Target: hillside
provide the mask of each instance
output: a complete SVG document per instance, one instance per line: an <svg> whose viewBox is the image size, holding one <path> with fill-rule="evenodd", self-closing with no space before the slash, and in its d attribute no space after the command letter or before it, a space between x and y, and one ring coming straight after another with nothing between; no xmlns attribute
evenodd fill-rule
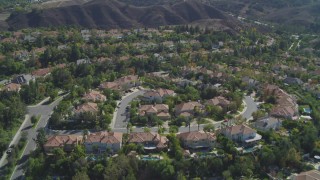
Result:
<svg viewBox="0 0 320 180"><path fill-rule="evenodd" d="M207 4L211 5L220 10L226 12L230 12L235 15L261 21L268 22L276 23L281 25L298 27L302 27L311 30L316 31L320 31L320 24L319 20L320 14L320 0L294 0L290 1L282 0L260 0L256 1L242 0L227 0L223 1L219 0L202 0Z"/></svg>
<svg viewBox="0 0 320 180"><path fill-rule="evenodd" d="M104 29L119 28L146 27L155 27L165 25L175 25L192 23L196 21L211 20L213 19L218 20L216 25L224 29L238 29L241 24L234 18L222 12L211 6L203 4L197 1L190 1L182 2L172 5L156 5L143 7L139 7L112 0L95 0L88 3L54 8L35 10L29 13L20 13L10 16L7 22L11 29L15 30L18 29L30 27L44 27L66 25L74 25L89 28L106 28ZM219 23L223 21L225 23Z"/></svg>

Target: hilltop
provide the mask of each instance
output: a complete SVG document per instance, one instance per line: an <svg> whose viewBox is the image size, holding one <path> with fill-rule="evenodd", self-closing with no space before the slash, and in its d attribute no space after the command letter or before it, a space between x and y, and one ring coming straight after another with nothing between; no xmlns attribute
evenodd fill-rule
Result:
<svg viewBox="0 0 320 180"><path fill-rule="evenodd" d="M176 25L193 23L198 21L211 20L209 21L216 20L213 26L218 27L223 30L229 29L234 30L242 26L238 20L211 6L195 1L190 1L180 2L173 5L166 4L164 5L156 5L141 7L126 4L118 1L110 0L95 0L82 4L72 5L60 7L48 8L37 10L27 13L21 13L13 14L8 18L7 22L10 28L14 30L31 27L45 27L67 25L74 25L89 28L102 28L106 29L121 28L146 27L155 27L167 25Z"/></svg>

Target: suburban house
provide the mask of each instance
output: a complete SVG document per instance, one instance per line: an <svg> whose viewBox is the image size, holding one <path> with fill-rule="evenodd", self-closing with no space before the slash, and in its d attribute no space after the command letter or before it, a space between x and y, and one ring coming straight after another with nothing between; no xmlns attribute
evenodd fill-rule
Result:
<svg viewBox="0 0 320 180"><path fill-rule="evenodd" d="M111 151L112 153L116 153L117 152L121 149L122 143L122 138L123 134L119 132L115 132L99 131L101 132L93 133L88 134L90 135L85 136L85 140L84 143L86 150L87 153L99 153Z"/></svg>
<svg viewBox="0 0 320 180"><path fill-rule="evenodd" d="M203 105L198 102L192 101L191 102L183 103L180 104L175 106L175 115L177 116L181 116L188 117L193 116L196 110L196 109L201 110L203 109Z"/></svg>
<svg viewBox="0 0 320 180"><path fill-rule="evenodd" d="M242 125L235 125L226 127L221 129L221 133L231 140L249 145L258 141L261 140L262 136L256 133L256 130L253 129L244 124L240 124Z"/></svg>
<svg viewBox="0 0 320 180"><path fill-rule="evenodd" d="M16 76L14 79L13 78L11 82L13 83L20 84L29 84L30 81L35 79L31 76L33 75L27 74L24 74Z"/></svg>
<svg viewBox="0 0 320 180"><path fill-rule="evenodd" d="M267 85L264 89L264 95L265 97L270 96L274 96L276 99L276 106L271 110L270 115L278 118L293 119L298 119L298 106L296 102L295 98L288 94L277 86L273 85Z"/></svg>
<svg viewBox="0 0 320 180"><path fill-rule="evenodd" d="M40 77L44 77L50 74L51 72L51 68L42 68L44 69L39 69L32 72L31 75L36 78Z"/></svg>
<svg viewBox="0 0 320 180"><path fill-rule="evenodd" d="M270 115L275 117L289 119L296 119L297 112L293 107L287 106L277 106L271 110Z"/></svg>
<svg viewBox="0 0 320 180"><path fill-rule="evenodd" d="M151 102L162 102L166 97L170 96L174 96L175 94L176 93L172 90L159 88L160 89L155 90L151 90L146 92L143 96L144 100Z"/></svg>
<svg viewBox="0 0 320 180"><path fill-rule="evenodd" d="M138 76L136 75L128 75L130 76L125 76L118 79L112 82L105 82L101 84L100 84L99 88L102 89L110 89L115 90L124 91L133 87L137 86L138 84Z"/></svg>
<svg viewBox="0 0 320 180"><path fill-rule="evenodd" d="M59 148L63 148L65 151L70 152L76 147L74 146L80 145L82 142L83 137L79 135L53 135L55 136L50 136L47 138L47 142L44 145L44 150L48 153L52 152L53 149Z"/></svg>
<svg viewBox="0 0 320 180"><path fill-rule="evenodd" d="M84 96L82 98L83 100L95 102L102 102L107 100L105 95L104 95L98 91L92 90L89 92L84 94Z"/></svg>
<svg viewBox="0 0 320 180"><path fill-rule="evenodd" d="M219 97L216 97L207 101L206 103L208 104L206 105L219 106L222 108L226 108L230 105L230 101L226 99L226 98L222 96L217 96Z"/></svg>
<svg viewBox="0 0 320 180"><path fill-rule="evenodd" d="M166 120L170 118L171 117L169 113L169 106L165 104L158 104L154 105L144 105L140 106L139 110L138 111L139 115L142 116L154 115L158 117L163 120Z"/></svg>
<svg viewBox="0 0 320 180"><path fill-rule="evenodd" d="M86 103L79 105L75 110L75 114L78 115L82 113L89 112L93 113L97 113L99 110L98 105L95 103L90 102L86 102Z"/></svg>
<svg viewBox="0 0 320 180"><path fill-rule="evenodd" d="M299 174L295 174L290 177L291 180L319 180L320 178L320 172L317 170L311 170L306 172L302 172Z"/></svg>
<svg viewBox="0 0 320 180"><path fill-rule="evenodd" d="M21 61L28 61L30 58L30 53L28 51L24 50L19 50L21 51L17 51L13 52L13 58L14 58Z"/></svg>
<svg viewBox="0 0 320 180"><path fill-rule="evenodd" d="M145 150L163 150L167 148L168 140L165 136L162 136L157 133L151 132L138 132L134 133L130 133L128 139L128 143L140 144L143 145Z"/></svg>
<svg viewBox="0 0 320 180"><path fill-rule="evenodd" d="M271 129L276 130L278 130L282 125L282 120L271 116L265 116L267 117L263 117L257 120L254 124L255 128L260 129L258 130L266 131Z"/></svg>
<svg viewBox="0 0 320 180"><path fill-rule="evenodd" d="M246 85L247 88L256 88L259 83L260 82L247 76L246 76L242 78L242 82Z"/></svg>
<svg viewBox="0 0 320 180"><path fill-rule="evenodd" d="M215 146L216 142L216 137L214 133L199 131L193 131L191 132L186 132L177 134L177 136L182 142L184 147L190 149L207 149L207 148L211 149Z"/></svg>
<svg viewBox="0 0 320 180"><path fill-rule="evenodd" d="M8 91L12 91L19 92L21 88L21 85L16 83L8 83L10 84L6 84L3 89L3 90Z"/></svg>

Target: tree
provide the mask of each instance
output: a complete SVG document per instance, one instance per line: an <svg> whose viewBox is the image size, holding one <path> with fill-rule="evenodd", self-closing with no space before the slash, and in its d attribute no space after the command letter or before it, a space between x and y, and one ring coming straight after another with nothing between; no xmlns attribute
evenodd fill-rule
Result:
<svg viewBox="0 0 320 180"><path fill-rule="evenodd" d="M204 132L214 132L215 130L215 126L212 124L208 124L204 126L203 129Z"/></svg>
<svg viewBox="0 0 320 180"><path fill-rule="evenodd" d="M38 120L37 116L33 115L31 118L31 122L34 126L35 124Z"/></svg>
<svg viewBox="0 0 320 180"><path fill-rule="evenodd" d="M151 132L151 129L146 127L143 128L144 132Z"/></svg>
<svg viewBox="0 0 320 180"><path fill-rule="evenodd" d="M129 122L127 125L127 134L131 133L132 131L132 124Z"/></svg>
<svg viewBox="0 0 320 180"><path fill-rule="evenodd" d="M72 178L72 180L90 180L90 179L86 172L84 171L78 171Z"/></svg>
<svg viewBox="0 0 320 180"><path fill-rule="evenodd" d="M47 141L46 134L44 128L42 128L37 131L38 132L37 137L35 140L35 141L37 145L41 150L44 154L45 152L44 146Z"/></svg>

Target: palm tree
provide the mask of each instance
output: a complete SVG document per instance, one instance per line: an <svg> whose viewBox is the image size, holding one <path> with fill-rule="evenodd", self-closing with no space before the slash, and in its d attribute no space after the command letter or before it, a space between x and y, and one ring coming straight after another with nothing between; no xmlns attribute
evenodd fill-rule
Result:
<svg viewBox="0 0 320 180"><path fill-rule="evenodd" d="M200 124L204 123L204 119L201 117L199 117L196 119L198 127L198 132L200 128Z"/></svg>

